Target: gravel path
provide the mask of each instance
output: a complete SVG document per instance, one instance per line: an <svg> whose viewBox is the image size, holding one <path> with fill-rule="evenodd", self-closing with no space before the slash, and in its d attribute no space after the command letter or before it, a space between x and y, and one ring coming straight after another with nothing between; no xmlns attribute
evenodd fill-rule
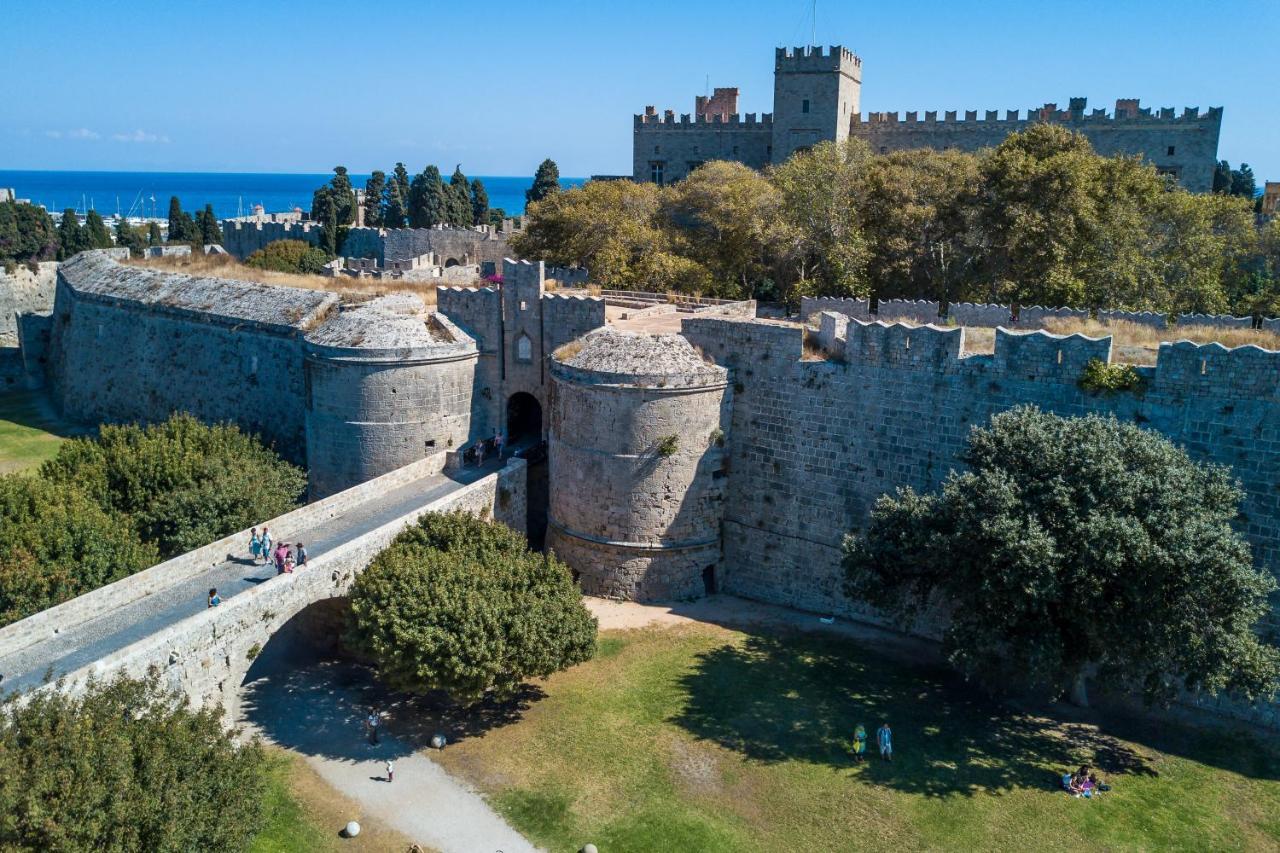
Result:
<svg viewBox="0 0 1280 853"><path fill-rule="evenodd" d="M327 784L358 803L366 814L417 842L445 853L522 853L537 849L507 824L473 789L452 777L405 738L384 732L377 747L368 743L362 720L383 693L361 668L331 661L306 666L286 665L250 684L245 690L246 728L267 740L299 753ZM394 761L394 782L386 782L385 762Z"/></svg>
<svg viewBox="0 0 1280 853"><path fill-rule="evenodd" d="M0 690L26 689L40 684L48 672L55 678L119 650L205 608L208 588L217 588L224 601L275 576L272 564L255 564L247 553L247 541L242 555L228 554L225 561L200 575L85 622L61 631L58 635L0 659ZM482 468L465 468L451 475L436 475L401 486L317 526L303 529L279 529L271 525L275 541L303 542L312 558L433 500L498 468L496 460Z"/></svg>

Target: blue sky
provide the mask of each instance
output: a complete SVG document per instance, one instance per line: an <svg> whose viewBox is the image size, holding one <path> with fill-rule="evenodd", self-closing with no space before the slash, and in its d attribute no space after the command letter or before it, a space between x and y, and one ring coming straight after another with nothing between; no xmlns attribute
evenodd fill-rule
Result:
<svg viewBox="0 0 1280 853"><path fill-rule="evenodd" d="M459 161L469 174L529 174L543 157L552 156L566 176L630 171L631 116L649 104L686 113L706 84L740 86L743 111L771 110L773 47L809 41L812 4L803 0L711 2L365 2L216 2L128 0L4 0L0 76L0 168L323 172L339 162L360 173L404 160L413 172L434 161L447 170ZM1251 163L1260 179L1280 177L1280 0L1121 0L855 3L819 2L817 41L849 45L864 58L862 110L1022 109L1080 94L1109 109L1117 97L1141 97L1145 106L1225 106L1220 158Z"/></svg>

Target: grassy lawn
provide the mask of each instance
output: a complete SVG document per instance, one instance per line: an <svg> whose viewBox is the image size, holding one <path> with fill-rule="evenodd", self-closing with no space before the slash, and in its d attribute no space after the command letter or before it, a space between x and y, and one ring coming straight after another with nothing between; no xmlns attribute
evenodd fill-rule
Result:
<svg viewBox="0 0 1280 853"><path fill-rule="evenodd" d="M748 634L702 625L602 633L598 659L547 680L544 697L530 704L519 721L458 742L438 756L443 765L477 785L517 828L552 851L573 851L589 840L605 851L701 851L1025 849L1277 849L1280 836L1280 755L1247 738L1154 723L1095 725L1022 713L984 701L939 668L902 664L875 647L834 636ZM856 722L873 732L883 719L894 727L896 761L854 764L846 746ZM1056 791L1058 773L1088 761L1115 787L1091 802Z"/></svg>
<svg viewBox="0 0 1280 853"><path fill-rule="evenodd" d="M62 441L70 435L83 434L86 430L72 426L57 418L44 391L9 390L0 393L0 475L33 468L54 455Z"/></svg>
<svg viewBox="0 0 1280 853"><path fill-rule="evenodd" d="M377 825L364 816L360 807L328 785L296 755L277 748L270 748L270 788L262 807L267 816L267 824L250 846L250 853L322 853L339 849L356 853L402 852L408 849L411 842L398 834ZM362 831L355 839L344 839L337 832L353 817L361 823Z"/></svg>

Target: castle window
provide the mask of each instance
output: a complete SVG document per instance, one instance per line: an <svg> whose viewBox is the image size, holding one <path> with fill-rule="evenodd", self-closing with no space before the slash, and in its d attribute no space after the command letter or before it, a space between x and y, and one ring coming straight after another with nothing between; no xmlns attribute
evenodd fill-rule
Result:
<svg viewBox="0 0 1280 853"><path fill-rule="evenodd" d="M802 113L806 114L810 112L810 102L807 98L802 101Z"/></svg>
<svg viewBox="0 0 1280 853"><path fill-rule="evenodd" d="M739 150L737 145L732 146L732 152L735 156L739 154Z"/></svg>
<svg viewBox="0 0 1280 853"><path fill-rule="evenodd" d="M887 146L881 146L879 150L880 155L881 154L887 154L888 151Z"/></svg>
<svg viewBox="0 0 1280 853"><path fill-rule="evenodd" d="M772 153L772 146L768 144L767 149L767 154L771 159Z"/></svg>
<svg viewBox="0 0 1280 853"><path fill-rule="evenodd" d="M651 181L660 186L664 186L664 171L665 163L662 161L653 161L650 163L651 177Z"/></svg>
<svg viewBox="0 0 1280 853"><path fill-rule="evenodd" d="M1167 146L1167 156L1175 156L1175 146Z"/></svg>
<svg viewBox="0 0 1280 853"><path fill-rule="evenodd" d="M516 357L517 361L526 362L532 361L532 347L530 338L526 335L522 334L516 341Z"/></svg>
<svg viewBox="0 0 1280 853"><path fill-rule="evenodd" d="M660 151L660 146L655 144L654 149L654 153L659 155Z"/></svg>
<svg viewBox="0 0 1280 853"><path fill-rule="evenodd" d="M528 310L528 306L527 301L521 300L519 304L519 310L523 312L524 311Z"/></svg>

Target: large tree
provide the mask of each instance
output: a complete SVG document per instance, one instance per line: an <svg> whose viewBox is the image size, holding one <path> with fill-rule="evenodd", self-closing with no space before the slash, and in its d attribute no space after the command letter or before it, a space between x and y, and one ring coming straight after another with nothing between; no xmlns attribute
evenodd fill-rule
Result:
<svg viewBox="0 0 1280 853"><path fill-rule="evenodd" d="M147 233L147 246L158 246L163 244L163 235L158 222L152 221L148 224Z"/></svg>
<svg viewBox="0 0 1280 853"><path fill-rule="evenodd" d="M786 229L781 245L784 259L792 271L795 282L788 299L804 295L827 296L865 296L870 293L867 275L868 245L861 228L856 203L858 188L871 154L865 142L851 139L842 144L823 142L808 151L799 152L771 171L771 179L781 194L782 219Z"/></svg>
<svg viewBox="0 0 1280 853"><path fill-rule="evenodd" d="M264 823L265 755L257 740L242 744L222 723L218 710L196 710L159 688L157 676L140 681L122 679L92 685L85 695L69 696L58 690L39 691L0 713L0 849L126 853L133 851L244 850Z"/></svg>
<svg viewBox="0 0 1280 853"><path fill-rule="evenodd" d="M305 472L281 459L257 439L228 424L205 425L188 415L175 414L166 421L146 427L103 425L97 438L76 438L62 444L56 456L42 465L39 476L46 481L81 489L107 511L128 522L144 541L154 543L165 557L174 556L295 508L305 489Z"/></svg>
<svg viewBox="0 0 1280 853"><path fill-rule="evenodd" d="M526 203L532 203L540 201L560 191L558 165L548 157L537 168L532 186L526 192Z"/></svg>
<svg viewBox="0 0 1280 853"><path fill-rule="evenodd" d="M383 215L384 193L387 186L386 173L376 169L366 183L364 201L364 224L369 227L383 227Z"/></svg>
<svg viewBox="0 0 1280 853"><path fill-rule="evenodd" d="M90 248L88 237L80 224L76 211L70 207L63 211L57 230L59 242L58 259L64 260Z"/></svg>
<svg viewBox="0 0 1280 853"><path fill-rule="evenodd" d="M966 674L994 686L1006 685L1060 692L1069 687L1075 702L1087 704L1085 678L1140 691L1148 701L1168 700L1184 689L1211 693L1234 690L1249 698L1273 693L1280 668L1280 650L1259 640L1252 627L1268 609L1267 595L1277 587L1273 576L1252 566L1249 544L1235 528L1243 494L1227 468L1193 462L1184 451L1156 433L1100 415L1064 419L1026 406L993 416L989 426L972 430L962 459L968 470L951 473L939 491L923 495L907 487L877 501L867 527L846 539L847 594L867 601L908 623L926 611L943 620L944 649L951 662Z"/></svg>
<svg viewBox="0 0 1280 853"><path fill-rule="evenodd" d="M330 182L339 225L344 226L351 225L355 220L356 195L348 174L347 168L343 166L338 166L333 168L334 176Z"/></svg>
<svg viewBox="0 0 1280 853"><path fill-rule="evenodd" d="M130 225L126 219L117 219L115 241L116 245L129 248L131 257L141 257L145 255L147 243L146 237L140 227L136 228Z"/></svg>
<svg viewBox="0 0 1280 853"><path fill-rule="evenodd" d="M445 221L446 209L445 189L439 169L434 165L428 165L412 182L410 189L408 217L410 226L417 228L427 228Z"/></svg>
<svg viewBox="0 0 1280 853"><path fill-rule="evenodd" d="M90 210L86 217L85 234L89 247L95 249L112 248L114 244L110 231L99 213L95 210Z"/></svg>
<svg viewBox="0 0 1280 853"><path fill-rule="evenodd" d="M472 214L472 225L489 225L489 200L485 186L480 179L476 178L471 181L470 188L470 203Z"/></svg>
<svg viewBox="0 0 1280 853"><path fill-rule="evenodd" d="M202 211L197 212L196 223L199 234L199 240L202 245L220 245L223 241L223 237L218 220L211 204L206 204Z"/></svg>
<svg viewBox="0 0 1280 853"><path fill-rule="evenodd" d="M35 205L8 200L0 203L0 262L31 262L52 260L57 257L59 243L57 231L52 219L44 208Z"/></svg>
<svg viewBox="0 0 1280 853"><path fill-rule="evenodd" d="M472 224L473 214L471 207L470 190L470 183L457 164L449 182L447 197L447 222L458 227L466 227Z"/></svg>
<svg viewBox="0 0 1280 853"><path fill-rule="evenodd" d="M153 565L159 558L156 548L142 542L133 529L73 484L68 485L26 475L14 474L0 477L0 626L13 622Z"/></svg>
<svg viewBox="0 0 1280 853"><path fill-rule="evenodd" d="M400 182L396 180L389 181L384 190L384 199L382 219L383 226L389 228L404 228L407 215L407 197L402 191Z"/></svg>
<svg viewBox="0 0 1280 853"><path fill-rule="evenodd" d="M474 701L488 694L508 695L528 678L543 677L589 659L594 654L596 623L583 604L567 567L552 556L529 551L524 537L503 525L460 513L428 514L397 537L353 582L349 641L376 662L380 678L394 688L418 692L444 690L457 700Z"/></svg>
<svg viewBox="0 0 1280 853"><path fill-rule="evenodd" d="M171 196L169 208L167 242L172 243L188 243L198 241L201 237L192 217L182 209L180 201L177 196Z"/></svg>

